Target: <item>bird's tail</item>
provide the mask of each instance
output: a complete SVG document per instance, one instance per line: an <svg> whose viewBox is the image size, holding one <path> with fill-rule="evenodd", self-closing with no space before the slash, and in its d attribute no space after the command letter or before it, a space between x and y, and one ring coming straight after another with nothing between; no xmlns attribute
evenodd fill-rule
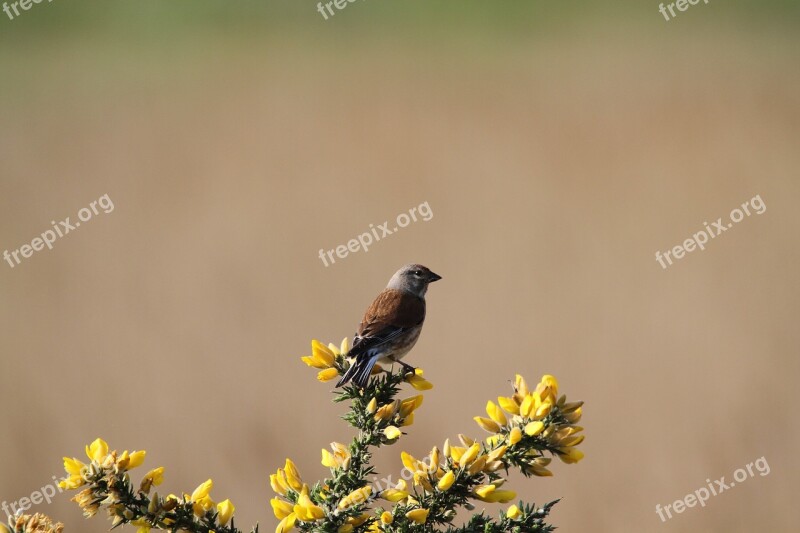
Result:
<svg viewBox="0 0 800 533"><path fill-rule="evenodd" d="M365 388L373 368L379 357L378 355L370 356L364 355L356 359L336 385L337 388L351 381L360 388Z"/></svg>

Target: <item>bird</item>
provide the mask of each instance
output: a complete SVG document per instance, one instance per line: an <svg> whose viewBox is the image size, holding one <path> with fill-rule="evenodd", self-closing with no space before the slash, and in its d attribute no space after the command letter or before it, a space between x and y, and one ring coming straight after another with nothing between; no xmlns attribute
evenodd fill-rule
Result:
<svg viewBox="0 0 800 533"><path fill-rule="evenodd" d="M352 347L346 356L356 358L336 385L337 388L351 382L363 389L367 383L373 367L379 360L390 363L399 362L406 371L414 372L415 368L400 360L414 347L420 335L426 313L426 304L425 297L429 284L443 278L421 264L409 264L402 267L393 275L384 289L367 309L355 335Z"/></svg>

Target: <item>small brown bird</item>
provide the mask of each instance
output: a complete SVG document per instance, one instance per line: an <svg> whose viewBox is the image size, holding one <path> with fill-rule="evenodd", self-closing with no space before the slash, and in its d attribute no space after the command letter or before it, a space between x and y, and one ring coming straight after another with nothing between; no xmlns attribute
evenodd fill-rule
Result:
<svg viewBox="0 0 800 533"><path fill-rule="evenodd" d="M419 337L425 317L426 309L425 295L429 284L443 278L424 266L417 264L410 264L403 267L394 274L385 288L376 298L367 310L361 322L348 357L356 357L354 361L335 387L341 386L351 381L361 388L366 386L374 365L379 360L391 363L398 362L407 370L414 371L413 367L400 361L413 347Z"/></svg>

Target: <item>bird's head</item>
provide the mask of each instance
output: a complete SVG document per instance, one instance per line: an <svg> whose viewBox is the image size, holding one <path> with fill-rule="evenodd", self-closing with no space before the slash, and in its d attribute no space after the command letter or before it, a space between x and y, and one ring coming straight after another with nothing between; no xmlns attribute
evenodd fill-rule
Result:
<svg viewBox="0 0 800 533"><path fill-rule="evenodd" d="M427 290L428 284L442 279L441 277L423 265L415 264L409 264L404 266L393 275L386 288L400 290L414 294L422 298L425 294Z"/></svg>

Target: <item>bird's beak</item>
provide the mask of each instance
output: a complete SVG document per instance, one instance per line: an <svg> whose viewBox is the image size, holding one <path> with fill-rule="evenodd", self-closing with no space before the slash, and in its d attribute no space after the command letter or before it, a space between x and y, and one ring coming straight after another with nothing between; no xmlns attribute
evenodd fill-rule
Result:
<svg viewBox="0 0 800 533"><path fill-rule="evenodd" d="M431 283L442 279L442 277L437 274L433 273L435 272L430 272L428 282Z"/></svg>

